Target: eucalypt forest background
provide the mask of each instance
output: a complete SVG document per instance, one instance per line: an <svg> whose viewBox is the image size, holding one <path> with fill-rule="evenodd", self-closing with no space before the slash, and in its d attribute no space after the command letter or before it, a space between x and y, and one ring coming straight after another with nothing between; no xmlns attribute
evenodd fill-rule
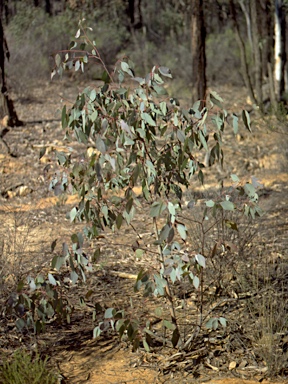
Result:
<svg viewBox="0 0 288 384"><path fill-rule="evenodd" d="M173 81L169 67L155 66L143 78L135 75L133 63L127 58L118 61L112 74L107 69L91 36L94 32L82 21L69 50L57 53L52 77L68 69L84 70L86 64L101 63L104 72L102 84L95 88L89 86L80 93L72 107L64 107L62 111L62 124L68 142L75 139L83 145L84 154L57 152L57 159L64 172L53 179L50 186L57 194L61 192L79 194L79 203L69 212L70 220L86 222L84 232L72 235L72 245L66 244L63 255L53 257L52 267L60 270L64 264L71 268L70 278L72 283L88 279L94 261L101 260L101 251L98 241L104 238L106 231L123 231L128 225L133 228L136 237L122 247L133 247L135 258L148 257L150 261L145 268L140 269L133 289L143 291L144 296L157 298L157 311L159 319L166 331L162 342L183 350L189 350L203 327L214 329L226 326L226 318L214 315L204 305L206 270L213 274L218 268L216 255L220 246L215 240L215 229L221 232L220 238L233 238L238 231L237 220L250 219L260 215L262 210L258 206L257 181L242 183L235 174L231 175L231 187L218 190L217 194L198 202L196 197L187 201L187 196L193 196L193 185L204 182L204 168L223 163L225 159L222 147L222 138L226 128L238 133L238 117L233 114L230 127L226 127L227 113L223 107L221 97L212 90L205 101L196 101L190 106L182 107L176 98L167 96L166 81ZM93 333L95 338L110 327L118 332L120 336L127 335L135 350L142 345L148 352L159 336L154 334L153 323L148 318L139 320L122 308L101 308L103 314ZM182 284L196 292L198 313L191 323L183 325L181 311L176 303L177 287ZM150 218L146 228L151 228L151 241L144 244L138 228L134 224L135 218L145 214ZM86 240L94 243L94 254L85 255L83 251L83 244ZM250 130L249 114L243 110L242 119L245 127ZM191 230L200 234L193 243L188 242ZM49 274L50 286L61 284ZM94 318L99 315L99 308L95 309Z"/></svg>

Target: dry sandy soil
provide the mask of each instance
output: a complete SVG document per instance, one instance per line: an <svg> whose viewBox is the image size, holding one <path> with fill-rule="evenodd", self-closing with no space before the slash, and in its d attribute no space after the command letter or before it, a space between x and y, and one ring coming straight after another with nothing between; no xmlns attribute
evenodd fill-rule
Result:
<svg viewBox="0 0 288 384"><path fill-rule="evenodd" d="M217 169L207 176L208 181L204 189L193 185L193 191L205 196L232 172L246 181L252 174L261 182L260 203L266 214L253 224L254 230L248 235L242 260L251 276L251 285L234 295L236 283L231 276L224 276L222 297L214 295L207 307L220 304L215 314L228 318L228 329L211 332L202 331L190 354L179 356L176 350L166 347L155 346L150 354L141 349L133 353L129 344L125 340L120 342L113 333L103 334L97 341L92 338L93 323L90 306L80 309L79 297L90 289L94 292L90 299L91 305L97 303L107 306L125 307L137 319L149 317L155 306L154 302L135 293L129 298L134 282L133 278L139 269L150 264L148 256L136 261L131 245L135 239L135 234L127 228L120 235L108 233L103 241L102 248L103 255L86 284L71 288L68 295L75 308L70 324L49 324L45 333L36 337L31 334L21 335L16 331L11 318L3 316L0 325L1 335L0 346L1 350L9 353L23 345L32 350L36 343L40 351L51 356L51 364L57 366L62 376L62 382L74 384L85 383L170 383L251 384L255 382L272 383L268 378L274 376L270 367L278 367L274 359L281 361L283 366L273 379L280 383L288 382L287 354L288 342L287 308L288 296L288 207L287 143L288 125L287 117L282 116L282 121L267 116L263 120L254 111L251 115L253 130L252 134L242 129L236 140L231 133L225 136L226 165L224 170ZM63 140L60 119L61 100L73 102L76 90L74 84L56 82L39 84L25 91L25 95L15 95L16 107L19 117L25 123L23 127L12 129L4 136L13 156L9 155L4 144L0 142L0 212L1 222L0 237L2 251L1 258L1 307L9 295L8 286L12 287L18 277L30 273L33 277L40 271L49 271L51 258L62 250L62 243L70 239L71 234L80 230L82 225L72 225L66 218L66 214L77 200L75 197L57 198L48 190L49 182L58 168L53 149L64 150L67 144ZM246 106L245 91L227 88L216 90L224 98L226 109L238 113ZM273 322L276 307L286 321L286 326L275 330L275 336L259 332L259 327L269 326L262 312L266 310ZM145 213L135 224L141 233L151 233ZM195 311L195 304L188 302L186 318L191 320ZM276 306L279 288L287 304ZM249 300L238 300L239 295L248 291L251 295ZM39 161L39 153L43 147L47 148L44 156ZM82 146L72 142L73 149L81 151ZM268 343L266 339L276 336L278 341ZM50 244L56 240L57 244L52 253ZM93 244L87 244L87 254L93 248ZM239 100L235 99L236 90Z"/></svg>

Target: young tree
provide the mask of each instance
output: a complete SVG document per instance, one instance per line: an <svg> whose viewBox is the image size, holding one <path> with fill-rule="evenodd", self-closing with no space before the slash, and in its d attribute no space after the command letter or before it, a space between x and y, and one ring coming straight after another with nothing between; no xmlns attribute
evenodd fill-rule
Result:
<svg viewBox="0 0 288 384"><path fill-rule="evenodd" d="M88 60L96 60L103 66L112 84L104 83L96 89L87 86L71 108L64 106L62 113L62 125L67 137L74 138L88 148L92 143L96 153L80 157L62 152L56 153L59 164L67 169L54 178L49 186L51 190L78 192L79 202L70 212L70 221L86 221L85 236L88 241L104 238L105 227L117 232L124 225L132 226L137 234L137 241L131 241L131 247L137 257L151 250L152 260L157 261L159 266L140 270L134 290L144 289L144 296L159 296L164 298L170 309L170 319L163 316L163 324L170 336L170 345L187 352L194 347L194 341L207 319L203 311L204 277L203 270L206 266L206 259L217 253L214 245L208 251L203 237L200 247L181 253L181 243L185 244L189 231L185 224L185 212L182 216L183 191L188 190L196 176L203 185L204 179L203 165L199 152L208 154L207 167L224 160L221 146L227 114L222 105L222 99L212 90L207 96L206 109L202 108L201 101L196 101L188 111L169 97L165 88L165 78L172 78L170 68L156 65L143 77L135 77L133 63L127 58L123 61L118 61L113 73L109 73L96 45L86 35L90 28L80 23L72 49L56 54L52 77L70 68L83 69ZM148 320L144 328L139 320L114 308L106 308L103 322L94 328L93 336L98 337L104 328L113 322L121 338L125 331L136 350L142 342L147 352L153 342L152 324ZM225 211L232 211L255 215L261 213L255 205L257 195L253 185L240 186L240 181L236 175L231 175L233 182L238 184L236 192L242 205L244 195L253 200L239 208L232 202L232 196L221 193L217 202L210 200L205 202L203 222L199 221L202 234L207 233L202 223L215 218L217 210L223 219ZM199 292L199 323L188 332L182 331L173 284L184 279ZM93 268L83 253L84 236L80 233L72 235L73 242L71 254L66 244L65 256L57 255L52 262L53 268L60 269L66 259L71 267L71 281L75 283L78 278L85 277L85 271ZM138 213L143 219L143 208L148 207L154 249L140 243L142 239L131 222ZM250 132L250 120L248 112L242 111L243 124ZM218 319L214 318L205 326L217 329ZM209 230L216 226L225 227L216 219L215 224L209 223ZM236 115L233 122L234 133L237 133L238 119ZM92 259L99 258L100 250L97 246ZM133 187L141 187L141 197L133 191ZM132 88L125 86L132 82L125 80L125 75L134 82ZM226 320L219 317L219 325L226 326ZM215 104L217 108L213 119L210 114ZM124 191L123 199L117 196L118 191ZM56 282L51 274L50 280L56 287ZM229 221L230 225L237 229L236 223ZM74 48L81 47L85 40L85 46L79 50ZM195 203L193 199L190 203L192 209ZM204 72L197 73L200 78Z"/></svg>
<svg viewBox="0 0 288 384"><path fill-rule="evenodd" d="M15 112L13 101L10 99L6 82L5 69L5 57L8 61L10 56L6 39L5 38L1 15L1 7L0 9L0 84L1 88L0 97L0 118L5 118L3 117L8 116L8 120L7 125L12 127L15 126L20 126L23 124L18 118L16 111Z"/></svg>

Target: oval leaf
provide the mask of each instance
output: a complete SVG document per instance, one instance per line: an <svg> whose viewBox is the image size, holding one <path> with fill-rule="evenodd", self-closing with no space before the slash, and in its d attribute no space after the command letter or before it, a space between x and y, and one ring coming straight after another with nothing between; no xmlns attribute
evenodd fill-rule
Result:
<svg viewBox="0 0 288 384"><path fill-rule="evenodd" d="M106 146L103 140L99 137L98 137L96 141L95 145L97 149L97 150L103 154L105 154L107 149L106 150Z"/></svg>
<svg viewBox="0 0 288 384"><path fill-rule="evenodd" d="M197 262L201 267L205 268L206 266L206 260L204 256L200 254L196 254L195 258Z"/></svg>
<svg viewBox="0 0 288 384"><path fill-rule="evenodd" d="M200 282L199 278L195 275L193 278L193 284L196 290L197 288L198 290L200 283Z"/></svg>
<svg viewBox="0 0 288 384"><path fill-rule="evenodd" d="M183 240L185 241L187 237L187 229L185 225L181 224L177 224L177 230L179 234L182 239Z"/></svg>
<svg viewBox="0 0 288 384"><path fill-rule="evenodd" d="M176 215L176 212L174 204L170 202L168 202L168 209L170 214L174 216Z"/></svg>
<svg viewBox="0 0 288 384"><path fill-rule="evenodd" d="M143 120L145 120L148 125L152 126L156 126L156 123L155 122L149 114L144 112L142 115Z"/></svg>
<svg viewBox="0 0 288 384"><path fill-rule="evenodd" d="M240 181L237 175L235 174L231 174L230 176L233 182L237 183L241 182Z"/></svg>
<svg viewBox="0 0 288 384"><path fill-rule="evenodd" d="M229 201L224 201L220 203L221 207L225 210L232 211L236 208L235 207L233 203Z"/></svg>
<svg viewBox="0 0 288 384"><path fill-rule="evenodd" d="M110 308L106 309L104 316L105 319L109 319L114 317L115 309L113 308Z"/></svg>
<svg viewBox="0 0 288 384"><path fill-rule="evenodd" d="M57 284L56 280L55 279L52 274L48 273L48 279L50 284L54 286L58 285Z"/></svg>
<svg viewBox="0 0 288 384"><path fill-rule="evenodd" d="M161 242L166 240L168 237L170 231L170 227L167 223L161 230L159 237L159 239Z"/></svg>
<svg viewBox="0 0 288 384"><path fill-rule="evenodd" d="M219 317L219 321L222 326L225 327L227 326L227 320L223 317Z"/></svg>
<svg viewBox="0 0 288 384"><path fill-rule="evenodd" d="M238 118L237 116L233 114L232 116L233 120L233 129L235 136L238 132Z"/></svg>

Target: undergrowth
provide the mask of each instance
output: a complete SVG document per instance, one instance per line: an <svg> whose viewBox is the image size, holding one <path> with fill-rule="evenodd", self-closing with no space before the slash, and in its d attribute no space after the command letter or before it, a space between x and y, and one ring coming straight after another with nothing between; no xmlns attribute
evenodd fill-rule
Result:
<svg viewBox="0 0 288 384"><path fill-rule="evenodd" d="M46 357L43 361L38 353L33 359L28 352L23 350L19 349L14 354L11 360L5 361L1 367L0 365L0 384L54 384L58 383L58 378L56 374L52 372L47 365L48 357Z"/></svg>

